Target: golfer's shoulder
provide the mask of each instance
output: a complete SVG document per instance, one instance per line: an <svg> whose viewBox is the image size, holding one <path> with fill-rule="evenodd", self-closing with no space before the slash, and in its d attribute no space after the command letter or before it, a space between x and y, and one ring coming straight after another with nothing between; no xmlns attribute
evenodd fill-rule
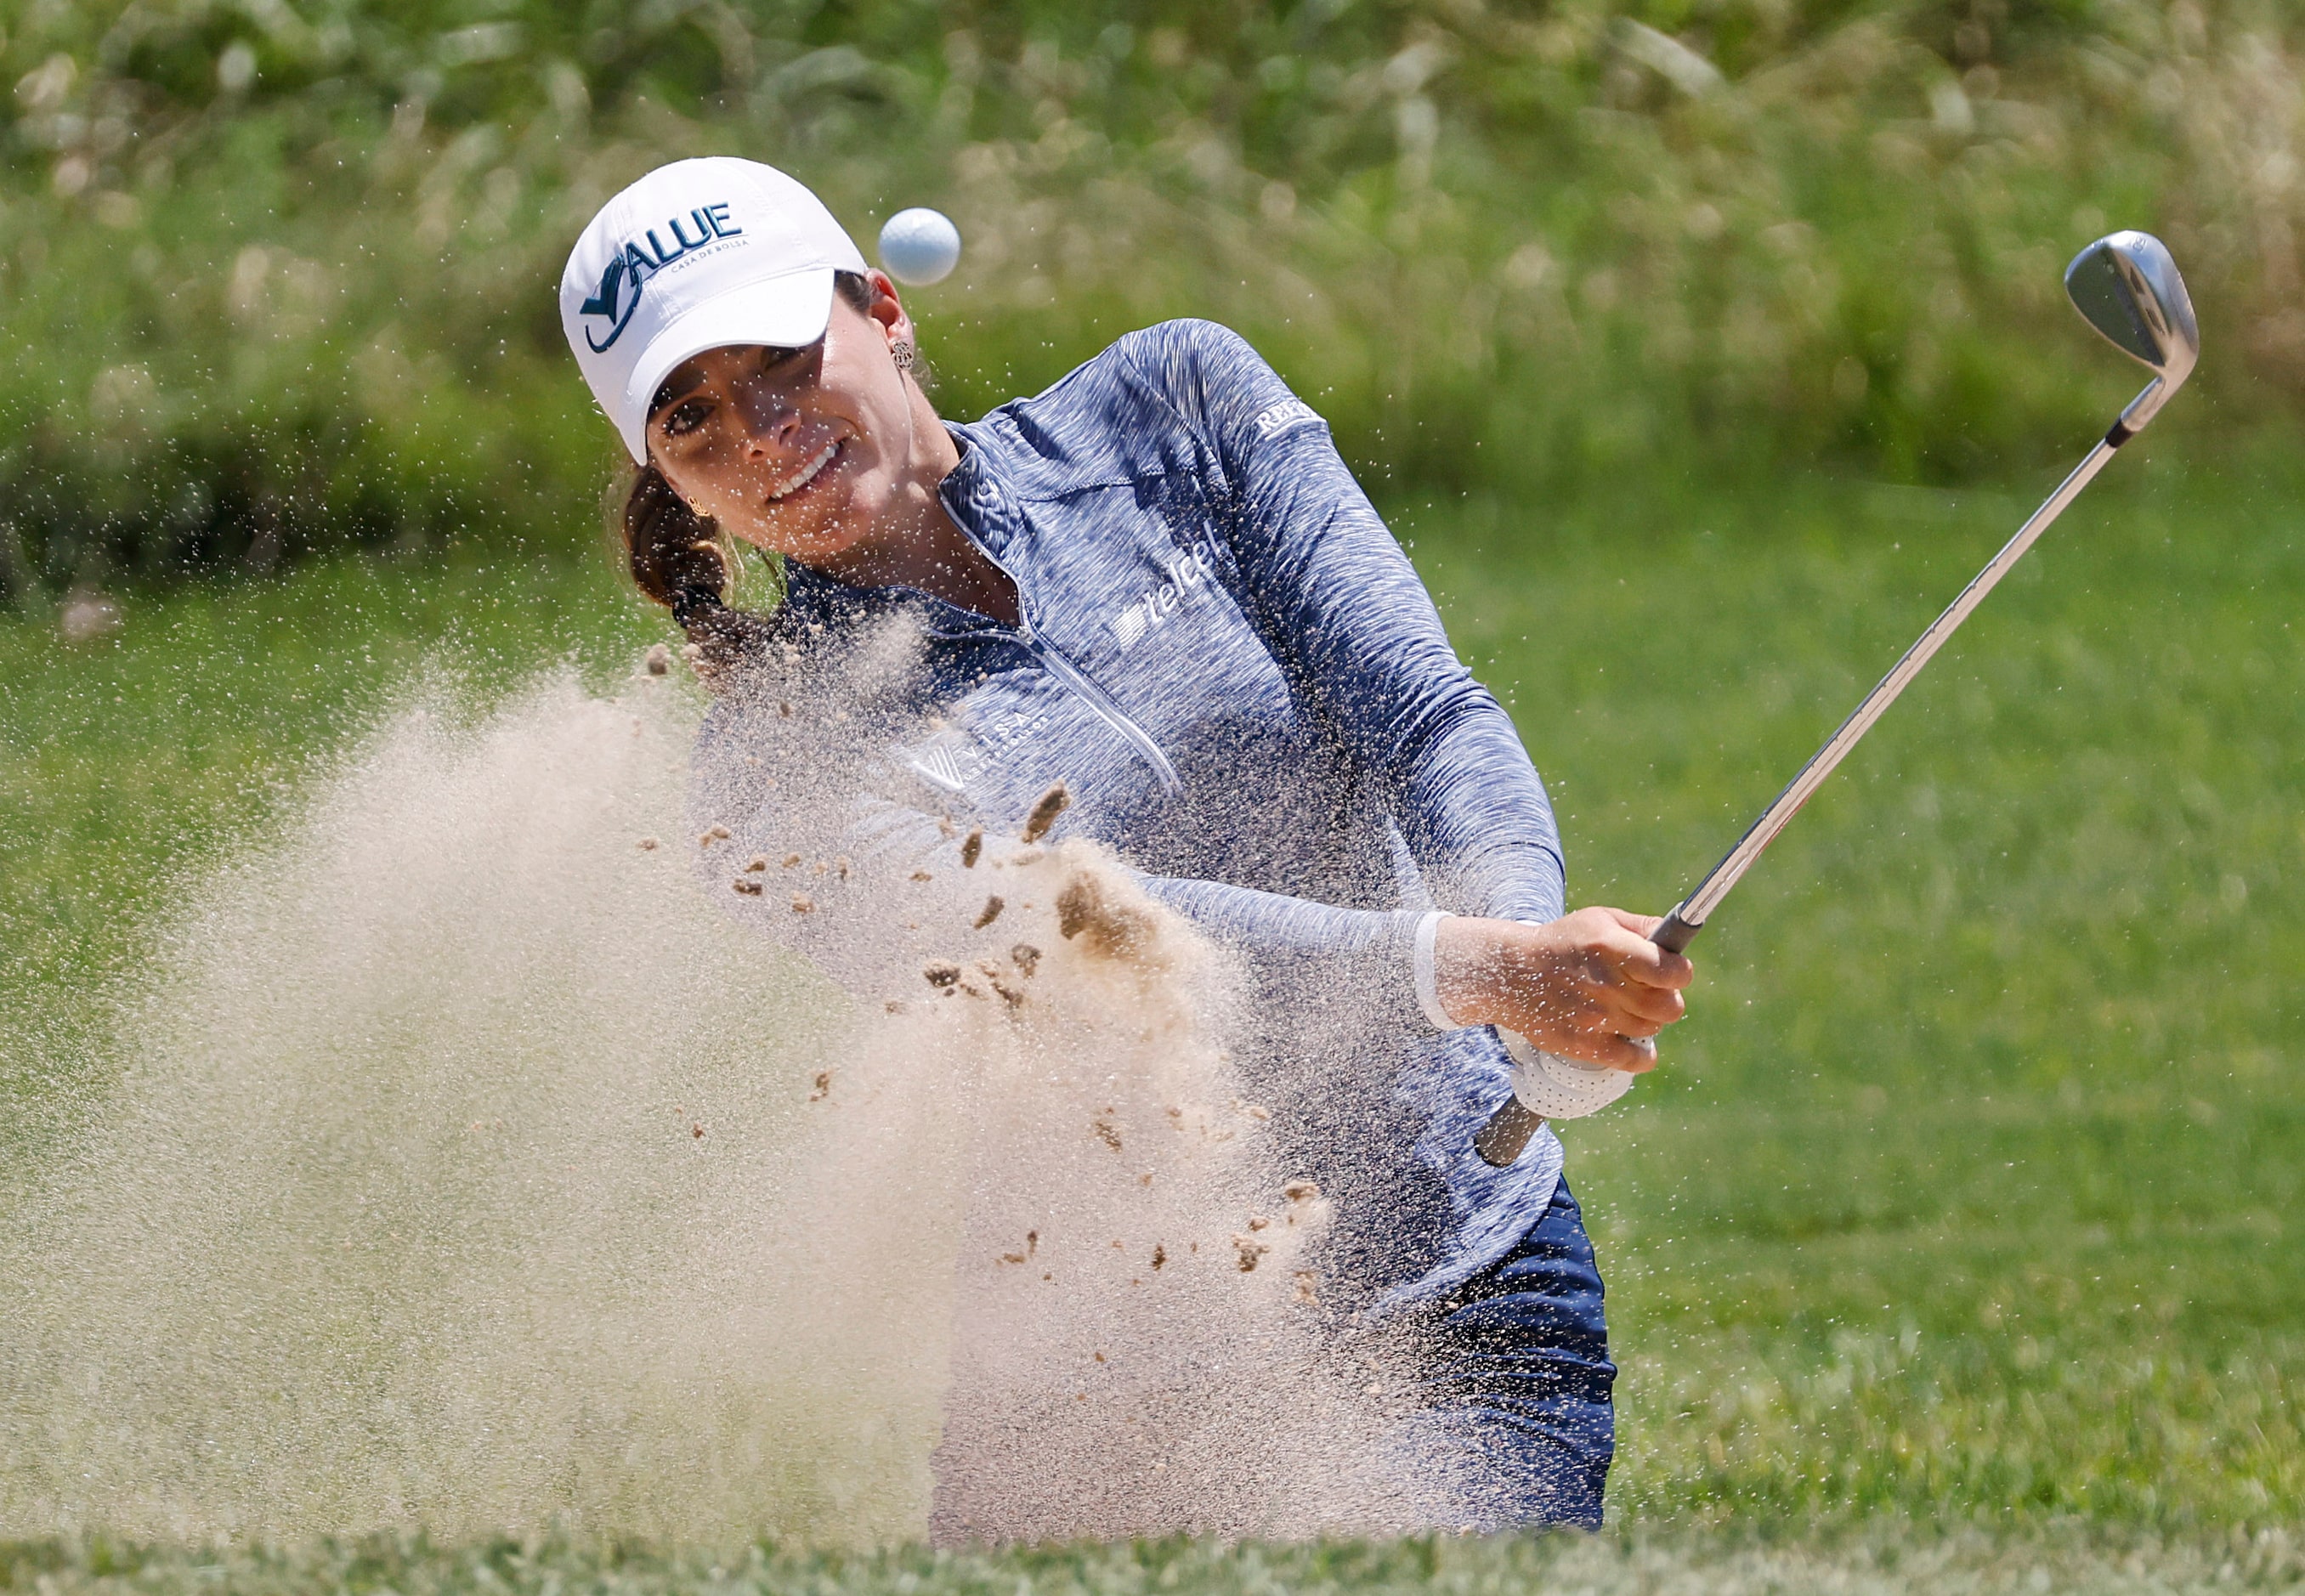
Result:
<svg viewBox="0 0 2305 1596"><path fill-rule="evenodd" d="M980 424L983 437L1001 444L1021 489L1034 497L1076 490L1083 487L1188 471L1223 454L1221 432L1234 412L1254 412L1253 394L1287 391L1240 335L1212 322L1176 320L1129 333L1036 395L1003 404Z"/></svg>
<svg viewBox="0 0 2305 1596"><path fill-rule="evenodd" d="M1188 446L1225 460L1302 424L1317 425L1320 418L1297 398L1266 360L1239 334L1213 321L1179 318L1127 334L1033 403L1046 420L1061 425L1059 418L1090 421L1093 429L1161 448Z"/></svg>
<svg viewBox="0 0 2305 1596"><path fill-rule="evenodd" d="M1194 422L1221 420L1235 402L1287 390L1269 362L1238 333L1214 321L1184 318L1158 324L1121 337L1102 356L1127 369Z"/></svg>

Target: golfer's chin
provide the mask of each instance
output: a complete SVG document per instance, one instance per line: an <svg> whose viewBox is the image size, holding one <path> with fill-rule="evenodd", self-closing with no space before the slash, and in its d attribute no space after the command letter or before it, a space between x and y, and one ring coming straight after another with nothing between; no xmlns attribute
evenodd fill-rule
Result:
<svg viewBox="0 0 2305 1596"><path fill-rule="evenodd" d="M746 541L819 569L838 562L864 542L871 523L869 518L846 505L835 506L812 505L805 511L769 509L758 518Z"/></svg>

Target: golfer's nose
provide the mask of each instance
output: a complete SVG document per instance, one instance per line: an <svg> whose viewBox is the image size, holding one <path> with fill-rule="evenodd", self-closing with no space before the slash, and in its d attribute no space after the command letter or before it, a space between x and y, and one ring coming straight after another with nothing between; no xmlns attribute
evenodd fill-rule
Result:
<svg viewBox="0 0 2305 1596"><path fill-rule="evenodd" d="M797 410L788 398L764 385L753 384L740 390L736 409L744 423L745 452L753 458L763 458L787 451L794 446L801 419Z"/></svg>

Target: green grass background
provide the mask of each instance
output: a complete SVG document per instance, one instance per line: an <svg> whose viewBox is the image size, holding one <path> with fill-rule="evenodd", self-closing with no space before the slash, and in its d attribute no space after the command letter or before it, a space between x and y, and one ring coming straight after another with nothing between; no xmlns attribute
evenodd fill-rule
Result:
<svg viewBox="0 0 2305 1596"><path fill-rule="evenodd" d="M672 155L741 152L801 172L863 238L899 205L942 205L970 241L958 275L912 297L953 414L1038 387L1128 327L1195 313L1239 326L1326 414L1442 599L1459 648L1510 700L1562 812L1576 898L1662 909L1703 870L2134 390L2060 302L2055 271L2094 233L2139 224L2173 242L2199 298L2208 345L2199 378L1986 607L1807 811L1697 947L1705 981L1661 1070L1620 1108L1563 1132L1611 1285L1624 1436L1603 1543L1115 1549L976 1559L390 1541L222 1555L53 1542L0 1549L7 1589L942 1591L2136 1588L2297 1583L2305 1488L2305 1267L2299 1244L2305 769L2305 487L2292 462L2305 385L2305 12L2267 0L1072 0L1065 4L661 0L22 0L0 19L0 1201L57 1139L155 918L198 873L256 840L416 672L456 675L479 702L571 656L606 680L667 628L619 586L594 529L612 447L569 371L549 295L568 239L608 191ZM109 586L125 615L116 637L64 642L55 606L81 585Z"/></svg>
<svg viewBox="0 0 2305 1596"><path fill-rule="evenodd" d="M2234 1565L2275 1584L2300 1576L2282 1534L2305 1507L2305 1284L2295 1218L2305 1174L2295 971L2305 954L2297 705L2305 684L2305 537L2275 479L2195 471L2144 446L2063 520L1787 834L1697 946L1703 981L1660 1070L1617 1110L1562 1130L1610 1285L1623 1430L1607 1549L1446 1553L1467 1588L1571 1575L1630 1590L1661 1570L1793 1590L1895 1564L1917 1588L1994 1588L2004 1575L2099 1589L2123 1567L2178 1583ZM1510 700L1561 810L1576 899L1661 908L1702 869L2029 506L2018 496L1795 480L1767 495L1663 489L1545 505L1437 498L1393 509L1465 654ZM605 674L663 632L600 561L521 564L471 549L429 560L325 560L281 580L132 593L117 638L73 646L31 621L0 624L0 940L6 1088L23 1155L72 1070L105 977L133 963L172 883L251 836L413 671L449 668L481 699L572 654ZM1246 1580L1228 1552L1177 1550L1056 1574L1093 1588ZM165 1550L138 1581L329 1585L341 1551L308 1548L206 1575ZM1408 1557L1271 1551L1289 1586L1387 1584ZM108 1581L108 1550L18 1547L10 1580ZM1025 1558L916 1575L939 1588L1056 1576ZM398 1546L431 1579L468 1587L478 1550ZM528 1549L606 1579L601 1548ZM834 1577L783 1554L761 1588ZM646 1580L710 1583L668 1549ZM896 1581L890 1564L840 1565L839 1580Z"/></svg>

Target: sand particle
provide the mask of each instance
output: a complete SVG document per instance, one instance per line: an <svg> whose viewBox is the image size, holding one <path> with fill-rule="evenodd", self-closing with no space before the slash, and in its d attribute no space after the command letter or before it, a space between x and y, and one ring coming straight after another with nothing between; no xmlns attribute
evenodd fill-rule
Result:
<svg viewBox="0 0 2305 1596"><path fill-rule="evenodd" d="M817 1073L814 1078L814 1089L808 1100L812 1102L822 1100L829 1095L833 1075L833 1072L828 1069Z"/></svg>
<svg viewBox="0 0 2305 1596"><path fill-rule="evenodd" d="M698 845L702 848L708 848L718 841L728 839L732 834L725 825L715 824L700 835Z"/></svg>
<svg viewBox="0 0 2305 1596"><path fill-rule="evenodd" d="M962 972L958 964L947 960L931 960L923 967L923 978L932 986L940 988L952 988L960 979Z"/></svg>
<svg viewBox="0 0 2305 1596"><path fill-rule="evenodd" d="M995 993L1000 997L1012 1009L1020 1008L1026 1001L1025 994L1008 983L1000 968L988 960L978 964L977 968Z"/></svg>
<svg viewBox="0 0 2305 1596"><path fill-rule="evenodd" d="M671 654L669 649L661 642L651 645L646 651L643 660L644 668L650 676L662 676L668 674L670 665Z"/></svg>
<svg viewBox="0 0 2305 1596"><path fill-rule="evenodd" d="M1072 875L1059 896L1056 903L1059 933L1068 940L1084 937L1088 948L1105 956L1118 957L1133 954L1151 943L1155 927L1148 916L1137 909L1108 902L1102 884L1091 873L1084 870Z"/></svg>
<svg viewBox="0 0 2305 1596"><path fill-rule="evenodd" d="M980 930L984 929L997 920L1005 907L1005 899L998 894L989 896L983 906L973 922L973 929Z"/></svg>
<svg viewBox="0 0 2305 1596"><path fill-rule="evenodd" d="M766 871L770 867L770 861L763 855L754 855L744 867L745 873L757 873Z"/></svg>
<svg viewBox="0 0 2305 1596"><path fill-rule="evenodd" d="M660 845L659 839L653 836L645 836L638 840L637 845L640 850L644 852L656 851Z"/></svg>
<svg viewBox="0 0 2305 1596"><path fill-rule="evenodd" d="M1044 793L1029 811L1020 834L1020 840L1027 845L1040 840L1071 803L1071 795L1066 783L1060 780Z"/></svg>
<svg viewBox="0 0 2305 1596"><path fill-rule="evenodd" d="M1042 955L1038 948L1029 944L1021 942L1013 946L1009 951L1011 959L1022 975L1027 978L1033 976Z"/></svg>
<svg viewBox="0 0 2305 1596"><path fill-rule="evenodd" d="M742 896L761 896L764 889L761 882L740 877L731 881L732 890Z"/></svg>
<svg viewBox="0 0 2305 1596"><path fill-rule="evenodd" d="M791 908L793 913L799 914L812 913L816 906L812 898L805 895L795 894L791 900Z"/></svg>
<svg viewBox="0 0 2305 1596"><path fill-rule="evenodd" d="M964 868L974 868L981 857L983 843L983 832L981 827L971 830L964 841L960 852L960 859Z"/></svg>

